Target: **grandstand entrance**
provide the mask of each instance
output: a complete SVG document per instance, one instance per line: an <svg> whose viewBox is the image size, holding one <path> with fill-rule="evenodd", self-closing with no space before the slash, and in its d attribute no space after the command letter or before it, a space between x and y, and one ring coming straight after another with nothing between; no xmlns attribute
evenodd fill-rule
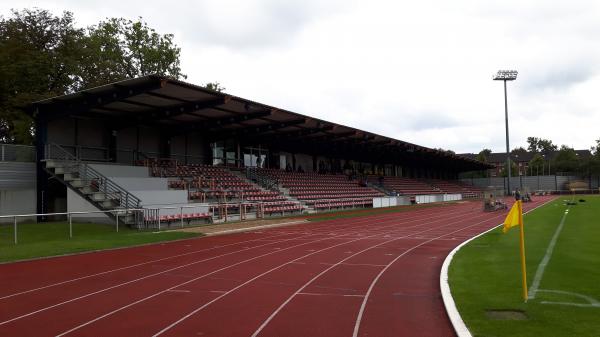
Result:
<svg viewBox="0 0 600 337"><path fill-rule="evenodd" d="M252 147L245 147L243 150L243 161L244 167L252 167L267 168L269 167L267 157L268 159L268 150L260 147L256 148Z"/></svg>

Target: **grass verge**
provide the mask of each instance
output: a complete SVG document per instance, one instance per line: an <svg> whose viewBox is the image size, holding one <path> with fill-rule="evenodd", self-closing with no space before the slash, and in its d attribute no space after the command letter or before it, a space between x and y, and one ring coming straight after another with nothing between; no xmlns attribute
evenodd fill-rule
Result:
<svg viewBox="0 0 600 337"><path fill-rule="evenodd" d="M69 228L67 222L50 222L46 223L27 223L18 225L18 245L13 244L13 237L14 233L12 225L0 225L0 262L4 262L58 255L103 249L122 247L202 236L200 234L169 231L156 233L155 232L134 230L126 227L121 227L117 233L114 226L101 224L79 223L73 223L73 238L69 239Z"/></svg>
<svg viewBox="0 0 600 337"><path fill-rule="evenodd" d="M473 336L482 337L521 336L600 336L600 307L587 306L588 301L572 294L579 294L600 300L600 211L600 198L596 196L583 196L574 198L586 200L570 207L565 205L566 195L524 216L525 226L528 286L531 286L534 276L565 211L569 207L568 214L540 283L540 289L550 290L537 293L536 298L524 303L521 297L521 281L519 251L519 229L513 229L506 234L497 229L465 245L455 256L449 269L449 284L459 312ZM564 304L553 304L547 302L561 302Z"/></svg>

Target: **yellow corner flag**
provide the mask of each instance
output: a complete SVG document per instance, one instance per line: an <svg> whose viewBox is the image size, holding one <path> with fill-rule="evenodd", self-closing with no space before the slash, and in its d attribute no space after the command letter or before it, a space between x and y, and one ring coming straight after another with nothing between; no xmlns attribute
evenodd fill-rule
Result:
<svg viewBox="0 0 600 337"><path fill-rule="evenodd" d="M511 228L518 225L523 225L522 210L522 204L520 200L517 200L513 205L506 218L504 222L503 231L505 233Z"/></svg>
<svg viewBox="0 0 600 337"><path fill-rule="evenodd" d="M521 262L522 276L523 298L526 303L528 297L526 275L526 261L525 256L524 233L523 215L522 208L522 200L517 200L512 207L507 216L504 222L503 231L505 233L511 228L515 226L520 226L520 244Z"/></svg>

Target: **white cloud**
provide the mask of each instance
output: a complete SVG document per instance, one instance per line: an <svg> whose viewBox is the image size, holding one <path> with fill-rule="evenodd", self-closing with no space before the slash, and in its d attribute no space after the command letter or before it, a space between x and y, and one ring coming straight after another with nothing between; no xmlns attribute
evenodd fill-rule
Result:
<svg viewBox="0 0 600 337"><path fill-rule="evenodd" d="M576 0L562 3L534 0L382 1L278 1L274 0L236 1L180 1L169 3L154 1L118 1L88 2L61 0L57 1L21 1L20 6L38 6L58 11L66 9L73 11L82 25L92 24L107 16L143 17L160 32L176 34L176 40L182 48L182 66L192 83L221 82L230 93L287 109L431 147L442 147L461 152L476 152L485 147L500 151L504 149L504 107L502 83L491 80L492 73L501 68L519 69L518 81L509 83L509 104L511 147L524 146L527 135L549 138L556 143L588 149L599 136L600 102L595 97L600 80L600 45L596 42L600 31L600 6L596 1ZM9 4L1 3L0 13L8 14Z"/></svg>

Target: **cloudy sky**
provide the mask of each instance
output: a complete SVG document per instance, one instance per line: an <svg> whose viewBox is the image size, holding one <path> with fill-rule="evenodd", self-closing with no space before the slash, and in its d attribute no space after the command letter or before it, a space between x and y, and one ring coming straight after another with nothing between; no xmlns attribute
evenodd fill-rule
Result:
<svg viewBox="0 0 600 337"><path fill-rule="evenodd" d="M518 69L519 80L509 83L509 108L511 147L526 146L526 136L548 137L556 143L587 150L600 136L600 71L600 2L592 0L548 1L513 0L395 1L314 0L126 1L42 0L0 1L0 13L6 16L11 8L36 7L49 9L57 13L66 10L74 12L78 25L87 26L107 17L142 18L161 33L173 33L182 51L182 70L195 85L217 80L232 94L290 110L430 147L440 147L458 152L477 152L485 147L499 152L504 150L504 101L502 83L491 79L497 69Z"/></svg>

